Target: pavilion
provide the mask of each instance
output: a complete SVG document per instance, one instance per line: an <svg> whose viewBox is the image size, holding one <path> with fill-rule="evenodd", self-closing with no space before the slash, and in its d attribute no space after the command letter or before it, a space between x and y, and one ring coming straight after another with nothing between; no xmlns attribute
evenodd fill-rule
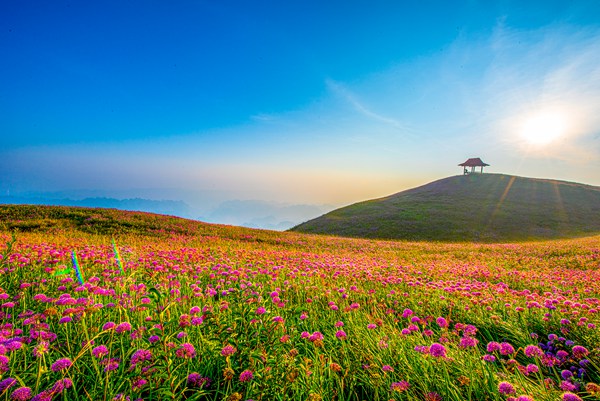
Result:
<svg viewBox="0 0 600 401"><path fill-rule="evenodd" d="M480 172L483 173L483 167L488 166L490 165L485 163L479 158L469 158L468 160L463 163L462 163L458 165L464 168L463 175L475 173L475 168L477 167L481 167L481 168ZM468 167L472 168L469 172Z"/></svg>

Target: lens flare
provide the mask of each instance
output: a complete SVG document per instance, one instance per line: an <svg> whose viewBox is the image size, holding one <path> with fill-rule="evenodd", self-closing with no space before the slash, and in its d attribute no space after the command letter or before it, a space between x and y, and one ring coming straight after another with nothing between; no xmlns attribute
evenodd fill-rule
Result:
<svg viewBox="0 0 600 401"><path fill-rule="evenodd" d="M543 146L551 143L564 136L568 127L568 122L566 116L560 113L548 112L540 112L524 120L520 132L521 137L527 142L532 145Z"/></svg>

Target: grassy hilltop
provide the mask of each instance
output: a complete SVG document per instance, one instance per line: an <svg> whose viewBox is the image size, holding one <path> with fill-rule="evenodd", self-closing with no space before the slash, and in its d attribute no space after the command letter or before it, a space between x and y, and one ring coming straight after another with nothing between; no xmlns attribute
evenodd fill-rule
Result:
<svg viewBox="0 0 600 401"><path fill-rule="evenodd" d="M338 209L292 228L291 231L353 237L419 240L500 242L588 236L600 232L600 187L596 187L569 182L528 178L497 174L472 174L465 176L456 176L443 179L386 197L358 203Z"/></svg>

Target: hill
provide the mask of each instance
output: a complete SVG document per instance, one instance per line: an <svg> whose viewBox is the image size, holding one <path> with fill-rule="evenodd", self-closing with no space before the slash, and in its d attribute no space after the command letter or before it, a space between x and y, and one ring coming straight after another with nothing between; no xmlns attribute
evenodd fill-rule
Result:
<svg viewBox="0 0 600 401"><path fill-rule="evenodd" d="M104 197L89 197L81 199L75 199L44 196L0 196L0 204L18 204L68 206L94 208L109 208L130 211L138 211L168 215L173 215L188 218L193 218L194 214L190 206L183 201L165 200L156 200L139 198L119 199Z"/></svg>
<svg viewBox="0 0 600 401"><path fill-rule="evenodd" d="M219 226L172 216L141 212L126 211L114 209L94 208L67 206L21 205L0 205L0 231L17 232L37 232L41 233L52 232L78 232L90 234L108 235L129 234L149 236L162 236L167 233L171 235L209 235L217 230L227 233L228 229ZM238 231L242 229L230 227Z"/></svg>
<svg viewBox="0 0 600 401"><path fill-rule="evenodd" d="M453 176L383 198L358 203L338 209L292 228L296 232L383 239L498 242L577 237L600 233L600 188L571 182L520 177L500 174L473 174L464 176Z"/></svg>

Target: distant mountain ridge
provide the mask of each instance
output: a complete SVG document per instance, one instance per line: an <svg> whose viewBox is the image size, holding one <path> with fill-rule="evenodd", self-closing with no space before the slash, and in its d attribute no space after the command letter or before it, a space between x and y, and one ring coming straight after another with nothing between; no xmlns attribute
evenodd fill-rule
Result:
<svg viewBox="0 0 600 401"><path fill-rule="evenodd" d="M338 209L292 228L291 231L352 237L417 240L498 242L579 237L600 233L600 187L562 181L521 177L489 173L449 177L386 197L358 203Z"/></svg>
<svg viewBox="0 0 600 401"><path fill-rule="evenodd" d="M91 197L82 199L54 198L43 197L5 196L0 196L0 204L19 204L42 205L74 206L77 207L93 207L110 208L128 211L138 211L183 217L186 218L193 218L193 213L189 205L182 201L166 200L154 200L139 198L119 199L104 197Z"/></svg>
<svg viewBox="0 0 600 401"><path fill-rule="evenodd" d="M222 202L208 210L200 211L182 200L156 200L136 197L123 199L99 196L86 197L81 199L40 194L32 195L0 196L0 204L15 205L48 205L115 209L127 211L138 211L179 217L213 223L282 231L286 230L309 218L315 217L335 208L329 205L294 204L288 204L258 200L231 200Z"/></svg>

